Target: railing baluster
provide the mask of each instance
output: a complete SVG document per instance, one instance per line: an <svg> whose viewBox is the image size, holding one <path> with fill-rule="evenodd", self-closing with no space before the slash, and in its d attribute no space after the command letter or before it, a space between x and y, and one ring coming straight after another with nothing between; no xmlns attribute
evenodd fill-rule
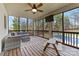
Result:
<svg viewBox="0 0 79 59"><path fill-rule="evenodd" d="M67 32L66 35L66 45L67 43L67 38L68 40L67 36Z"/></svg>
<svg viewBox="0 0 79 59"><path fill-rule="evenodd" d="M66 34L66 45L67 43L67 32Z"/></svg>
<svg viewBox="0 0 79 59"><path fill-rule="evenodd" d="M67 34L67 45L68 43L68 32Z"/></svg>
<svg viewBox="0 0 79 59"><path fill-rule="evenodd" d="M69 41L69 45L71 45L71 33L69 33L69 38L70 36Z"/></svg>
<svg viewBox="0 0 79 59"><path fill-rule="evenodd" d="M76 45L76 38L77 40L76 35L78 34L75 34L75 47Z"/></svg>
<svg viewBox="0 0 79 59"><path fill-rule="evenodd" d="M62 41L62 32L61 34L61 43Z"/></svg>
<svg viewBox="0 0 79 59"><path fill-rule="evenodd" d="M79 37L78 37L78 47L79 47ZM78 35L79 36L79 35Z"/></svg>
<svg viewBox="0 0 79 59"><path fill-rule="evenodd" d="M70 41L70 45L72 45L72 34L70 34L70 38L71 36Z"/></svg>
<svg viewBox="0 0 79 59"><path fill-rule="evenodd" d="M79 36L78 38L79 33L77 32L64 32L64 39L64 44L70 45L70 46L79 48ZM57 36L55 37L62 39L61 41L60 39L60 42L63 42L63 38L62 40L63 35L62 32L63 34L63 32L57 31L59 32L56 31L53 33L58 33L58 35L56 34Z"/></svg>
<svg viewBox="0 0 79 59"><path fill-rule="evenodd" d="M69 38L70 40L69 34L68 32L68 45L70 42Z"/></svg>
<svg viewBox="0 0 79 59"><path fill-rule="evenodd" d="M72 44L72 32L71 34L71 46Z"/></svg>
<svg viewBox="0 0 79 59"><path fill-rule="evenodd" d="M79 34L77 34L76 37L77 38L76 41L76 47L79 47L78 44L79 44L78 39L79 41L78 36Z"/></svg>
<svg viewBox="0 0 79 59"><path fill-rule="evenodd" d="M67 36L67 40L69 46L69 33L67 33L68 35Z"/></svg>
<svg viewBox="0 0 79 59"><path fill-rule="evenodd" d="M78 40L77 42L78 38L78 34L76 34L76 47L78 47Z"/></svg>
<svg viewBox="0 0 79 59"><path fill-rule="evenodd" d="M73 38L72 41L74 47L74 35L72 33Z"/></svg>
<svg viewBox="0 0 79 59"><path fill-rule="evenodd" d="M75 34L73 34L73 46L75 46Z"/></svg>

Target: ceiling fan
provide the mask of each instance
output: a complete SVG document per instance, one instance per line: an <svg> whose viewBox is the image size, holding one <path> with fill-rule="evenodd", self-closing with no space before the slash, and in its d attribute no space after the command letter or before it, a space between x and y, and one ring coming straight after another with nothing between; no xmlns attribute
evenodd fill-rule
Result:
<svg viewBox="0 0 79 59"><path fill-rule="evenodd" d="M37 12L43 12L43 10L37 9L43 6L42 2L41 4L40 2L36 7L36 4L34 4L28 3L29 7L33 8L32 9L26 10L24 11L32 11L33 15L34 14Z"/></svg>

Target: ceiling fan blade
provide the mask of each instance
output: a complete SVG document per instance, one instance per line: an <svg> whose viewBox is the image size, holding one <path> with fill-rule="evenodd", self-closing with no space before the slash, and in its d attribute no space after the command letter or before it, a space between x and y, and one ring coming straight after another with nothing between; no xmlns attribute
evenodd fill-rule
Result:
<svg viewBox="0 0 79 59"><path fill-rule="evenodd" d="M43 10L42 10L38 10L36 11L43 12Z"/></svg>
<svg viewBox="0 0 79 59"><path fill-rule="evenodd" d="M38 5L37 6L38 9L40 7L44 5L41 3Z"/></svg>
<svg viewBox="0 0 79 59"><path fill-rule="evenodd" d="M28 9L30 10L24 10L27 11L31 11L33 9Z"/></svg>
<svg viewBox="0 0 79 59"><path fill-rule="evenodd" d="M31 9L37 9L35 4L33 4L33 8Z"/></svg>
<svg viewBox="0 0 79 59"><path fill-rule="evenodd" d="M32 9L33 5L32 7L31 3L28 3L28 4Z"/></svg>

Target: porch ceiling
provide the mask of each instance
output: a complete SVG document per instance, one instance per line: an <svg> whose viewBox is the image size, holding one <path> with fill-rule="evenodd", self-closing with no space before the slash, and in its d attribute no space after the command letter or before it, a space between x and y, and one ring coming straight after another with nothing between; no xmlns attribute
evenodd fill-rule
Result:
<svg viewBox="0 0 79 59"><path fill-rule="evenodd" d="M51 12L56 10L57 9L61 8L67 5L69 5L69 3L43 3L43 6L38 9L44 10L44 12L42 13L38 12L35 14L34 14L30 11L27 12L23 10L30 9L30 7L26 4L28 3L6 3L4 4L9 15L15 16L26 17L30 18L34 18L34 19L39 17L42 16L43 16Z"/></svg>

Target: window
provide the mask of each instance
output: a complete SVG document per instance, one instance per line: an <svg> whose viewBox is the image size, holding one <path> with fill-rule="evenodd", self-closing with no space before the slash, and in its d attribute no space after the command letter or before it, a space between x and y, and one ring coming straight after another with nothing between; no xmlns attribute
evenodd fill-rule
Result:
<svg viewBox="0 0 79 59"><path fill-rule="evenodd" d="M39 23L38 25L39 21L37 20L35 20L35 35L39 35L38 31L39 29Z"/></svg>
<svg viewBox="0 0 79 59"><path fill-rule="evenodd" d="M32 19L28 19L28 30L33 30L33 20Z"/></svg>
<svg viewBox="0 0 79 59"><path fill-rule="evenodd" d="M36 20L34 20L34 30L36 30Z"/></svg>
<svg viewBox="0 0 79 59"><path fill-rule="evenodd" d="M18 22L18 17L10 16L9 17L9 31L17 31L21 28L19 27L20 25Z"/></svg>
<svg viewBox="0 0 79 59"><path fill-rule="evenodd" d="M39 22L40 21L36 20L35 25L36 25L36 29L34 30L39 30Z"/></svg>
<svg viewBox="0 0 79 59"><path fill-rule="evenodd" d="M43 30L43 20L39 20L39 30Z"/></svg>
<svg viewBox="0 0 79 59"><path fill-rule="evenodd" d="M79 47L79 41L78 43L79 38L78 40L79 34L79 8L78 8L65 12L64 13L64 32L68 32L66 33L64 33L64 42L67 44L74 46ZM73 33L74 31L75 33L75 34ZM76 32L77 32L78 33L76 33Z"/></svg>
<svg viewBox="0 0 79 59"><path fill-rule="evenodd" d="M78 29L79 31L79 8L77 8L72 10L71 10L64 13L64 31L71 32L79 32Z"/></svg>
<svg viewBox="0 0 79 59"><path fill-rule="evenodd" d="M45 18L44 21L44 30L49 30L49 27L48 22L46 22Z"/></svg>
<svg viewBox="0 0 79 59"><path fill-rule="evenodd" d="M28 31L30 35L33 35L33 20L32 19L28 19Z"/></svg>
<svg viewBox="0 0 79 59"><path fill-rule="evenodd" d="M27 31L27 18L24 18L20 17L20 30L23 31Z"/></svg>
<svg viewBox="0 0 79 59"><path fill-rule="evenodd" d="M40 19L39 22L39 36L43 37L43 30L44 26L43 21L45 21Z"/></svg>
<svg viewBox="0 0 79 59"><path fill-rule="evenodd" d="M62 13L55 15L54 16L54 22L52 22L52 30L55 31L62 31Z"/></svg>
<svg viewBox="0 0 79 59"><path fill-rule="evenodd" d="M46 22L45 18L44 20L44 36L45 38L49 38L49 26L48 22Z"/></svg>
<svg viewBox="0 0 79 59"><path fill-rule="evenodd" d="M13 30L13 23L14 17L13 16L9 16L9 30Z"/></svg>

